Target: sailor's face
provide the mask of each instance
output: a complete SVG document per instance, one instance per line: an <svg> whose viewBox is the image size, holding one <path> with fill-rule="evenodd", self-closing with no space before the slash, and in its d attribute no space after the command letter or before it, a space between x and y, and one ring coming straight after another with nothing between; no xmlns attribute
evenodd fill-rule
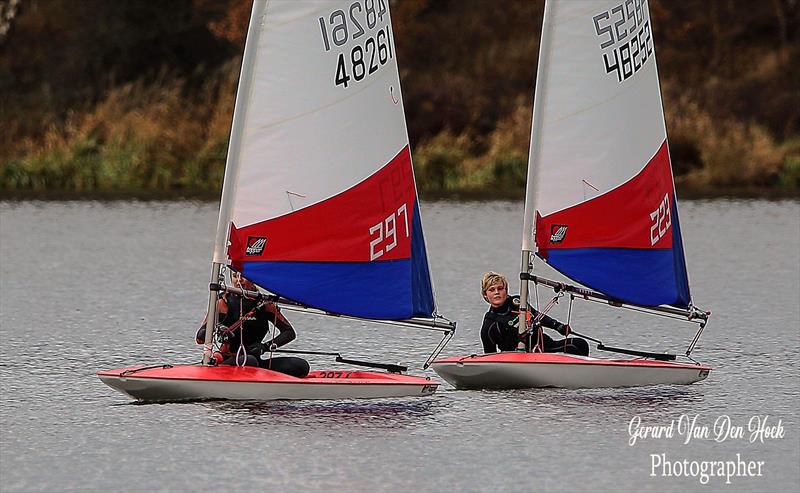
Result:
<svg viewBox="0 0 800 493"><path fill-rule="evenodd" d="M254 290L254 284L249 280L243 277L237 273L232 276L233 283L235 287L246 290Z"/></svg>
<svg viewBox="0 0 800 493"><path fill-rule="evenodd" d="M489 286L484 293L489 303L494 307L498 307L502 306L505 302L508 295L506 286L502 283L497 283Z"/></svg>

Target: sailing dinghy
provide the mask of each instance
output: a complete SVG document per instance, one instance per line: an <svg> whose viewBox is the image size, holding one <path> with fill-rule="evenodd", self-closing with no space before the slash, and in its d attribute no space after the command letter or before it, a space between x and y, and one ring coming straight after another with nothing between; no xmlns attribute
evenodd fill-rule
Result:
<svg viewBox="0 0 800 493"><path fill-rule="evenodd" d="M456 388L520 388L553 387L573 388L622 387L661 384L690 384L706 378L711 369L689 358L711 314L696 308L690 295L655 56L651 23L647 0L546 0L536 82L523 231L520 293L522 346L519 352L453 357L432 362L433 369ZM633 359L608 359L538 352L534 342L540 326L527 310L530 284L554 289L553 299L538 311L545 312L562 298L574 299L582 299L697 323L699 327L685 354L687 363L675 363L676 355L610 347L591 337L574 334L598 343L596 348L637 357ZM533 275L532 253L581 286L546 279Z"/></svg>
<svg viewBox="0 0 800 493"><path fill-rule="evenodd" d="M342 399L417 396L433 394L439 384L429 378L405 375L405 367L349 359L331 351L337 362L383 369L389 371L318 370L301 379L262 368L211 365L219 293L231 292L283 303L286 307L323 314L436 330L448 341L456 325L437 317L409 148L388 0L304 1L271 2L255 0L251 14L233 120L213 256L205 340L202 363L125 368L98 372L99 379L113 388L142 402L205 399L269 400L276 399ZM265 291L245 292L225 284L225 270L237 270Z"/></svg>

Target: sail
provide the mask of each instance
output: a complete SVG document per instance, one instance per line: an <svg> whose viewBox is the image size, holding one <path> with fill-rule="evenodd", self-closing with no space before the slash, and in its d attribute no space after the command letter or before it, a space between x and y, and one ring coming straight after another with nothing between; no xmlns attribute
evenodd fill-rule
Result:
<svg viewBox="0 0 800 493"><path fill-rule="evenodd" d="M526 220L534 224L536 254L571 279L623 302L646 306L669 305L685 308L691 303L659 84L651 22L647 0L547 0L536 91L526 202Z"/></svg>
<svg viewBox="0 0 800 493"><path fill-rule="evenodd" d="M236 173L226 172L226 191L230 209L229 257L233 268L269 291L305 305L338 314L389 320L433 316L434 301L410 153L388 0L256 1L253 11L234 118L234 130L240 138L232 138L227 167L236 166Z"/></svg>

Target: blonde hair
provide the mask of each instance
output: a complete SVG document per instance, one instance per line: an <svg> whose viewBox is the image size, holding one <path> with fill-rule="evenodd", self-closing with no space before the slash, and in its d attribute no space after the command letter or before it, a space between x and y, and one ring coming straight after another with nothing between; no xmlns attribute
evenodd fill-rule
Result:
<svg viewBox="0 0 800 493"><path fill-rule="evenodd" d="M506 290L508 289L508 282L505 276L501 274L491 271L489 271L483 275L481 282L481 293L484 299L488 302L488 299L485 294L486 290L492 285L502 283Z"/></svg>

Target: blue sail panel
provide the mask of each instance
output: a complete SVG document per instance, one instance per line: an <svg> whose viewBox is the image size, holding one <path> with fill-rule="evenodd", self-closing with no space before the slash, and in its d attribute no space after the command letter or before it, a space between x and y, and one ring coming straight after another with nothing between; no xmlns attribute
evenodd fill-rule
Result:
<svg viewBox="0 0 800 493"><path fill-rule="evenodd" d="M549 252L548 263L563 274L588 287L623 302L644 306L670 305L683 308L687 307L690 301L686 278L674 269L677 254L671 249L648 249L582 248L553 250Z"/></svg>
<svg viewBox="0 0 800 493"><path fill-rule="evenodd" d="M418 201L415 200L412 226L411 259L412 289L412 303L414 316L424 317L428 318L432 316L435 310L432 286L427 257L423 231L420 216Z"/></svg>
<svg viewBox="0 0 800 493"><path fill-rule="evenodd" d="M361 263L311 262L262 262L244 263L244 275L257 284L269 286L274 293L302 304L331 312L372 319L399 320L414 317L431 317L430 304L412 296L412 260L395 260L383 262Z"/></svg>

